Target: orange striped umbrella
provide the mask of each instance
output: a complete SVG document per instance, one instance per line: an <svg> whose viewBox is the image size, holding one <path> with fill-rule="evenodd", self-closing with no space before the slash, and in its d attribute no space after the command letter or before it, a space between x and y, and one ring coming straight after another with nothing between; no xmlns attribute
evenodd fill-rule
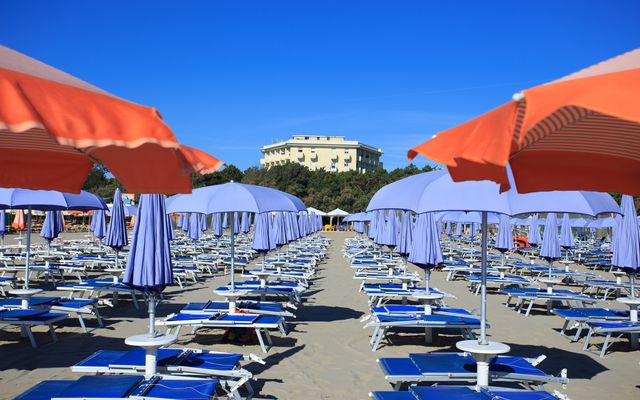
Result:
<svg viewBox="0 0 640 400"><path fill-rule="evenodd" d="M438 134L430 140L409 150L408 157L412 160L418 153L447 166L454 180L492 180L501 184L503 190L510 188L506 167L510 164L518 191L523 193L553 190L575 190L610 191L640 195L640 49L636 49L558 80L515 94L513 100L477 118Z"/></svg>
<svg viewBox="0 0 640 400"><path fill-rule="evenodd" d="M13 221L11 225L13 229L18 230L24 230L26 226L24 219L24 212L21 210L16 210L15 216Z"/></svg>
<svg viewBox="0 0 640 400"><path fill-rule="evenodd" d="M187 158L192 157L194 152L181 150L176 137L155 109L138 105L116 97L96 87L54 68L0 45L0 187L17 187L33 189L51 189L69 192L79 192L94 162L101 162L130 192L147 193L162 193L191 192L191 173L203 169L202 165L193 166Z"/></svg>

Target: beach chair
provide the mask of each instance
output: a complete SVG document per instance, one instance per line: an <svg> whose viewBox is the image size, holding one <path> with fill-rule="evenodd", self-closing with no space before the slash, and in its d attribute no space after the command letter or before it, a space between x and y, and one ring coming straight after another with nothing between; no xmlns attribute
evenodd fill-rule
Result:
<svg viewBox="0 0 640 400"><path fill-rule="evenodd" d="M142 296L142 293L136 289L127 286L118 281L114 283L113 279L91 279L86 282L74 284L70 284L56 287L57 290L69 292L68 298L75 298L73 296L85 294L89 297L95 298L101 303L111 306L115 306L117 303L120 295L129 295L133 304L135 309L139 309L138 300L137 295ZM102 293L107 294L111 294L112 300L101 298Z"/></svg>
<svg viewBox="0 0 640 400"><path fill-rule="evenodd" d="M269 315L274 315L284 317L295 318L294 314L286 310L284 304L273 302L242 300L235 303L237 312L248 312L252 314ZM195 302L187 304L180 312L182 313L195 314L207 314L207 315L223 313L229 311L229 303L224 301L209 301L205 303ZM286 305L296 307L291 304Z"/></svg>
<svg viewBox="0 0 640 400"><path fill-rule="evenodd" d="M476 339L472 329L480 329L480 320L475 318L447 315L439 315L412 314L408 315L375 315L376 320L369 323L365 326L374 328L370 342L373 352L377 350L382 340L390 329L401 329L420 328L425 330L425 340L428 344L431 340L431 334L433 329L447 329L459 330L465 339Z"/></svg>
<svg viewBox="0 0 640 400"><path fill-rule="evenodd" d="M38 347L35 338L31 329L34 326L44 325L48 327L53 342L57 342L57 336L55 332L54 324L68 317L68 314L58 313L50 313L45 310L27 309L0 309L0 326L18 326L21 330L21 334L29 338L31 344L34 349Z"/></svg>
<svg viewBox="0 0 640 400"><path fill-rule="evenodd" d="M477 365L472 356L467 353L446 353L429 353L411 354L405 358L381 358L377 361L383 372L386 380L394 385L394 390L400 390L404 384L427 382L427 383L444 382L474 382L477 378ZM566 369L562 371L560 376L556 376L545 373L536 366L547 357L543 356L533 359L514 356L506 356L500 355L490 360L489 371L489 377L490 381L513 382L522 384L529 388L533 385L538 386L548 383L557 383L567 385Z"/></svg>
<svg viewBox="0 0 640 400"><path fill-rule="evenodd" d="M640 322L624 321L610 321L605 322L587 322L589 329L589 331L585 339L583 348L585 351L589 349L591 338L596 335L601 335L606 337L599 353L599 357L604 357L607 351L611 345L610 340L612 336L617 335L614 337L619 338L625 335L631 335L631 336L640 334ZM636 338L632 338L629 340L637 340L637 335Z"/></svg>
<svg viewBox="0 0 640 400"><path fill-rule="evenodd" d="M560 333L565 336L567 329L577 329L571 341L577 341L580 337L583 329L589 327L585 324L588 322L606 321L629 320L630 316L629 311L605 308L577 308L560 309L553 309L552 313L561 317L565 320Z"/></svg>
<svg viewBox="0 0 640 400"><path fill-rule="evenodd" d="M13 400L71 400L94 399L106 400L119 399L133 399L140 400L144 399L163 400L209 400L217 398L216 392L219 388L220 380L185 377L172 377L154 376L147 380L143 376L128 375L115 375L111 376L83 376L76 380L48 380L40 382L17 397Z"/></svg>
<svg viewBox="0 0 640 400"><path fill-rule="evenodd" d="M269 330L278 330L283 336L287 335L286 324L283 317L270 315L240 314L230 314L222 313L210 315L200 314L179 313L169 315L166 319L156 322L160 326L167 326L168 333L179 336L182 327L187 326L192 327L192 333L194 333L199 329L216 329L239 328L250 329L255 332L261 348L264 353L268 352L269 348L273 345Z"/></svg>
<svg viewBox="0 0 640 400"><path fill-rule="evenodd" d="M87 333L86 325L83 316L89 315L93 315L96 319L99 327L104 327L104 325L97 306L97 299L68 298L35 296L29 299L29 307L35 309L45 309L54 312L61 312L75 315L78 319L83 333ZM10 298L0 301L0 307L7 309L17 309L21 308L21 299L17 298Z"/></svg>
<svg viewBox="0 0 640 400"><path fill-rule="evenodd" d="M187 349L160 348L157 354L157 366L159 373L174 376L190 376L212 378L219 378L222 386L229 395L239 397L239 388L245 387L250 397L254 392L250 382L253 376L249 371L241 367L240 360L253 361L264 364L263 360L252 354L245 356L233 353L227 353L185 348ZM105 350L98 351L71 367L73 372L104 374L140 374L145 372L145 349L133 349L127 351Z"/></svg>
<svg viewBox="0 0 640 400"><path fill-rule="evenodd" d="M385 392L383 391L371 392L370 397L376 400L450 400L454 399L475 400L567 400L569 398L557 392L551 392L540 390L536 391L519 389L505 388L482 388L477 391L474 387L458 386L411 386L406 392L392 391Z"/></svg>

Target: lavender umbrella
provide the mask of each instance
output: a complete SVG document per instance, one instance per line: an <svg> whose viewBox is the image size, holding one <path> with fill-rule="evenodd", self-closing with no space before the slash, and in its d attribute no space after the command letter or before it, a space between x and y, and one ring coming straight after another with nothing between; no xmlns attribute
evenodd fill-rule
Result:
<svg viewBox="0 0 640 400"><path fill-rule="evenodd" d="M270 238L271 234L270 223L271 215L268 213L260 213L255 215L254 235L253 237L252 248L262 254L262 270L264 270L265 264L265 254L275 248L275 241Z"/></svg>
<svg viewBox="0 0 640 400"><path fill-rule="evenodd" d="M4 209L0 210L0 241L1 239L0 247L0 251L4 250L4 238L6 231L6 212Z"/></svg>
<svg viewBox="0 0 640 400"><path fill-rule="evenodd" d="M195 246L195 241L201 238L202 236L201 219L198 213L194 212L190 214L189 219L188 237L193 240Z"/></svg>
<svg viewBox="0 0 640 400"><path fill-rule="evenodd" d="M224 213L222 220L222 228L225 229L229 228L229 224L228 217L227 213Z"/></svg>
<svg viewBox="0 0 640 400"><path fill-rule="evenodd" d="M179 213L177 224L178 227L182 227L184 215L183 213Z"/></svg>
<svg viewBox="0 0 640 400"><path fill-rule="evenodd" d="M501 264L504 265L504 253L514 248L511 222L509 216L500 213L499 219L498 232L495 243L494 247L501 252L502 257Z"/></svg>
<svg viewBox="0 0 640 400"><path fill-rule="evenodd" d="M447 236L451 236L452 231L451 226L451 222L446 222L445 229L445 233Z"/></svg>
<svg viewBox="0 0 640 400"><path fill-rule="evenodd" d="M390 211L386 216L382 212L382 220L383 222L380 231L381 234L376 238L376 242L381 245L386 245L391 249L397 245L396 228L396 220L395 211Z"/></svg>
<svg viewBox="0 0 640 400"><path fill-rule="evenodd" d="M172 241L176 239L172 221L170 214L166 214L167 219L168 233L168 238L171 242Z"/></svg>
<svg viewBox="0 0 640 400"><path fill-rule="evenodd" d="M543 236L542 243L539 255L547 260L549 264L549 279L551 279L551 272L553 260L561 257L560 242L559 243L558 232L557 217L555 213L549 213L547 216Z"/></svg>
<svg viewBox="0 0 640 400"><path fill-rule="evenodd" d="M189 228L189 214L187 213L181 213L182 217L182 224L181 222L180 228L185 232L187 232Z"/></svg>
<svg viewBox="0 0 640 400"><path fill-rule="evenodd" d="M51 241L58 237L58 236L63 230L63 226L59 217L59 211L46 211L45 220L41 229L40 236L44 238L47 242L47 253L50 254L50 249Z"/></svg>
<svg viewBox="0 0 640 400"><path fill-rule="evenodd" d="M236 234L240 233L241 229L240 217L238 213L236 212L234 213L233 214L233 233Z"/></svg>
<svg viewBox="0 0 640 400"><path fill-rule="evenodd" d="M82 191L78 194L73 194L55 191L43 190L33 190L13 188L0 188L0 209L5 209L9 208L18 209L27 209L27 242L26 246L27 250L25 266L25 284L24 289L29 289L30 260L31 224L31 217L33 209L44 211L55 210L66 210L70 209L83 211L92 210L105 210L107 207L101 199L90 193ZM23 302L23 307L27 307L29 302Z"/></svg>
<svg viewBox="0 0 640 400"><path fill-rule="evenodd" d="M463 223L459 222L457 224L456 222L455 236L460 237L462 237L462 224Z"/></svg>
<svg viewBox="0 0 640 400"><path fill-rule="evenodd" d="M531 245L537 245L541 243L538 214L536 212L531 218L529 226L528 239L528 243Z"/></svg>
<svg viewBox="0 0 640 400"><path fill-rule="evenodd" d="M568 248L575 246L575 242L572 231L571 226L571 222L568 213L564 213L560 229L560 237L559 241L561 247Z"/></svg>
<svg viewBox="0 0 640 400"><path fill-rule="evenodd" d="M115 189L113 204L111 211L111 217L105 239L104 244L114 249L115 251L115 265L118 269L118 261L119 251L123 248L128 245L128 238L126 229L125 212L122 200L120 189Z"/></svg>
<svg viewBox="0 0 640 400"><path fill-rule="evenodd" d="M241 231L244 233L249 233L250 231L251 221L251 217L249 213L245 211L246 212L242 212L241 227Z"/></svg>
<svg viewBox="0 0 640 400"><path fill-rule="evenodd" d="M425 270L425 284L426 292L429 293L429 281L431 269L443 262L443 260L435 218L433 213L423 213L417 215L416 221L416 225L413 232L413 240L409 254L408 261Z"/></svg>
<svg viewBox="0 0 640 400"><path fill-rule="evenodd" d="M621 206L623 215L617 239L617 245L613 248L614 254L612 262L616 266L622 269L628 273L631 285L631 298L635 298L635 275L640 267L640 236L635 207L632 196L625 195L622 197Z"/></svg>
<svg viewBox="0 0 640 400"><path fill-rule="evenodd" d="M413 233L412 220L411 222L412 217L411 212L405 210L402 214L397 245L397 252L404 257L408 256L412 247Z"/></svg>
<svg viewBox="0 0 640 400"><path fill-rule="evenodd" d="M375 240L375 236L377 235L378 224L379 218L379 214L383 211L373 211L369 229L368 236L370 239Z"/></svg>
<svg viewBox="0 0 640 400"><path fill-rule="evenodd" d="M223 216L219 213L213 213L212 215L211 226L213 235L219 238L219 237L223 236L222 217Z"/></svg>
<svg viewBox="0 0 640 400"><path fill-rule="evenodd" d="M143 337L147 340L157 340L158 336L155 330L155 313L156 297L168 286L173 284L173 276L169 237L169 224L165 207L165 196L158 194L142 194L140 198L138 213L126 268L123 277L123 283L145 293L148 297L149 328L148 335ZM147 348L146 365L146 377L155 374L157 348ZM175 338L167 335L168 343Z"/></svg>
<svg viewBox="0 0 640 400"><path fill-rule="evenodd" d="M274 238L276 246L280 247L287 244L287 238L286 229L284 221L284 216L282 212L276 212L272 223Z"/></svg>
<svg viewBox="0 0 640 400"><path fill-rule="evenodd" d="M105 237L106 233L106 219L104 210L95 210L93 217L95 219L95 223L93 228L93 232L94 236L100 240Z"/></svg>
<svg viewBox="0 0 640 400"><path fill-rule="evenodd" d="M204 213L200 215L200 227L203 232L207 230L207 214L204 214Z"/></svg>

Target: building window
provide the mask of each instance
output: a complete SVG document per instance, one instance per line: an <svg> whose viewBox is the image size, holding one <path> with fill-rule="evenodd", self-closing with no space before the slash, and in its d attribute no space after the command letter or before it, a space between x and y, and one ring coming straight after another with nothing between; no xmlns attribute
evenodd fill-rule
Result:
<svg viewBox="0 0 640 400"><path fill-rule="evenodd" d="M304 139L306 140L309 140L309 137L307 136L306 135Z"/></svg>
<svg viewBox="0 0 640 400"><path fill-rule="evenodd" d="M336 169L336 164L335 163L331 163L331 169Z"/></svg>
<svg viewBox="0 0 640 400"><path fill-rule="evenodd" d="M344 167L349 167L349 165L348 161L345 161L344 163Z"/></svg>
<svg viewBox="0 0 640 400"><path fill-rule="evenodd" d="M303 152L303 149L298 149L298 152L301 153Z"/></svg>

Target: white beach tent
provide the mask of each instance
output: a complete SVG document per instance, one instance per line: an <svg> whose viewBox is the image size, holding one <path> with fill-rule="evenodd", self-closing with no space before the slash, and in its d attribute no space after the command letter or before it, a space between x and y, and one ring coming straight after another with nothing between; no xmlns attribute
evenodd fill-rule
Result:
<svg viewBox="0 0 640 400"><path fill-rule="evenodd" d="M326 215L330 217L330 224L333 225L333 218L336 217L338 218L338 222L340 217L345 217L351 214L345 211L338 208L335 209L327 213Z"/></svg>
<svg viewBox="0 0 640 400"><path fill-rule="evenodd" d="M307 210L308 213L313 214L319 215L322 216L327 216L328 214L320 210L316 209L312 207L308 207Z"/></svg>

